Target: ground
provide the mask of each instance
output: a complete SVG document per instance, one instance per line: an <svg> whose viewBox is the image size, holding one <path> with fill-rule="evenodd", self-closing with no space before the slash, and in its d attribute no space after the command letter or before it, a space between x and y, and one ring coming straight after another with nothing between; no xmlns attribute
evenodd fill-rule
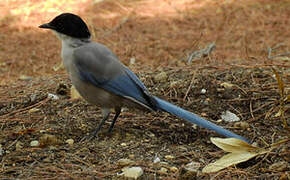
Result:
<svg viewBox="0 0 290 180"><path fill-rule="evenodd" d="M46 1L0 1L1 12L0 19L0 151L0 179L120 179L123 166L119 160L125 158L132 160L130 166L141 166L144 171L143 179L284 179L289 179L289 141L275 148L269 153L215 173L208 174L200 172L203 167L226 154L210 142L210 137L219 136L210 130L197 127L183 120L162 112L146 113L124 109L111 134L107 133L109 122L96 138L90 141L79 141L96 127L101 118L99 107L88 104L83 99L72 99L70 92L71 84L64 69L57 69L60 63L60 43L52 33L36 27L63 12L71 12L79 14L88 23L93 35L93 39L106 45L127 65L135 72L153 94L197 114L246 138L258 146L263 147L289 138L289 129L285 124L289 123L289 57L279 55L290 51L290 21L289 0L251 0L235 1L163 0L75 1L50 0ZM221 121L221 114L227 110L236 114L247 126L240 127L237 123ZM191 54L207 47L213 42L216 46L210 53L192 59L192 63L188 62ZM200 163L200 167L196 173L189 173L183 168L190 162ZM31 147L31 141L39 141L39 146ZM48 98L48 94L58 95L59 99ZM286 164L284 168L274 167L278 163ZM152 162L158 157L162 163ZM72 144L67 143L67 139L74 140ZM169 171L160 171L161 167L165 168ZM160 74L167 74L159 80Z"/></svg>

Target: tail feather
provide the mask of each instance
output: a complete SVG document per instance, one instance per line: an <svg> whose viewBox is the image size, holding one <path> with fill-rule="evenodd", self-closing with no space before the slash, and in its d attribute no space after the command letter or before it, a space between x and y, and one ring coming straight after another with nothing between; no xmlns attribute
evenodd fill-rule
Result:
<svg viewBox="0 0 290 180"><path fill-rule="evenodd" d="M246 142L250 142L248 140L232 132L221 127L202 118L195 114L185 110L159 98L155 97L156 100L158 104L157 103L157 108L161 110L165 111L178 117L188 121L197 125L214 131L221 135L228 137L236 138L242 140Z"/></svg>

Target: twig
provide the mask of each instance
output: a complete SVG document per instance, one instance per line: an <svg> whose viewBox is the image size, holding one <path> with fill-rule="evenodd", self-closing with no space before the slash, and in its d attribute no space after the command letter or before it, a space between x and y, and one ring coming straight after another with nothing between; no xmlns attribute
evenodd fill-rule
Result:
<svg viewBox="0 0 290 180"><path fill-rule="evenodd" d="M8 145L6 149L8 149L13 146L13 145L17 143L17 142L22 136L23 135L20 136L14 141L9 145Z"/></svg>
<svg viewBox="0 0 290 180"><path fill-rule="evenodd" d="M32 105L18 110L10 112L1 116L0 117L3 118L7 117L11 115L25 111L39 106L45 103L51 99L49 98L45 98L45 99Z"/></svg>
<svg viewBox="0 0 290 180"><path fill-rule="evenodd" d="M290 55L290 52L285 52L287 53L283 53L273 56L269 57L269 59L273 59L277 57L286 56Z"/></svg>
<svg viewBox="0 0 290 180"><path fill-rule="evenodd" d="M197 51L192 52L187 59L187 62L190 63L195 59L200 59L198 58L209 56L212 51L216 48L215 42L214 42L210 44L205 48Z"/></svg>
<svg viewBox="0 0 290 180"><path fill-rule="evenodd" d="M250 113L253 119L254 118L255 118L253 114L252 101L251 99L250 101Z"/></svg>
<svg viewBox="0 0 290 180"><path fill-rule="evenodd" d="M272 56L272 52L277 49L281 47L281 46L285 44L282 43L280 43L276 45L272 48L270 46L268 49L268 59L273 59L277 57L286 56L290 55L290 52L287 52Z"/></svg>
<svg viewBox="0 0 290 180"><path fill-rule="evenodd" d="M192 76L192 78L189 86L183 99L183 101L185 101L187 97L189 92L191 89L194 82L195 77L196 73L194 72Z"/></svg>

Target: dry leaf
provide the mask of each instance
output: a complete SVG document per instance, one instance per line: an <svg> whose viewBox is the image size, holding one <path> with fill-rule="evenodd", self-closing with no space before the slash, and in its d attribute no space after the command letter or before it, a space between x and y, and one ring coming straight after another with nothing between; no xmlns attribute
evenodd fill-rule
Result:
<svg viewBox="0 0 290 180"><path fill-rule="evenodd" d="M282 114L282 110L281 109L273 116L276 117L280 117Z"/></svg>
<svg viewBox="0 0 290 180"><path fill-rule="evenodd" d="M266 153L270 151L263 148L259 148L251 145L241 140L234 138L211 138L212 143L219 147L225 151L230 153L224 156L215 162L210 164L209 164L203 168L202 172L207 173L216 172L227 167L246 161L258 155Z"/></svg>
<svg viewBox="0 0 290 180"><path fill-rule="evenodd" d="M224 156L215 162L213 163L211 163L204 167L202 171L203 173L207 173L216 172L227 167L243 162L248 160L256 156L258 154L254 152L249 152L243 151L245 152L235 153L230 153Z"/></svg>
<svg viewBox="0 0 290 180"><path fill-rule="evenodd" d="M62 62L58 65L53 66L53 70L56 71L60 70L60 69L64 68L63 62Z"/></svg>
<svg viewBox="0 0 290 180"><path fill-rule="evenodd" d="M241 140L234 138L210 138L211 142L220 148L227 152L231 152L233 153L253 151L259 150L259 148L257 147L255 147Z"/></svg>
<svg viewBox="0 0 290 180"><path fill-rule="evenodd" d="M222 85L221 86L225 88L231 88L236 85L230 83L224 82L220 84Z"/></svg>
<svg viewBox="0 0 290 180"><path fill-rule="evenodd" d="M80 94L78 92L73 85L70 90L70 95L71 99L77 99L81 98Z"/></svg>

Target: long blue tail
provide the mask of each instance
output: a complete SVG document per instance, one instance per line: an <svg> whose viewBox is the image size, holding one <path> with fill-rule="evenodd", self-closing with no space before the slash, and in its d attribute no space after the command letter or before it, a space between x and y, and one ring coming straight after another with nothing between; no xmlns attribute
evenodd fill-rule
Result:
<svg viewBox="0 0 290 180"><path fill-rule="evenodd" d="M246 139L232 132L221 127L202 118L195 114L185 110L172 104L157 97L155 97L156 101L158 102L157 107L159 109L174 115L178 117L188 121L197 125L214 131L221 135L228 137L236 138L244 141L248 143L250 142Z"/></svg>

